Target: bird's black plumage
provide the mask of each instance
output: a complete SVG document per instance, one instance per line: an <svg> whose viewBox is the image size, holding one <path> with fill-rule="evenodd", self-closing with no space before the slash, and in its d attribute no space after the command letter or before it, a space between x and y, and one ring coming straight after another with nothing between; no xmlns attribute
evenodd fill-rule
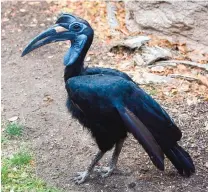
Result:
<svg viewBox="0 0 208 192"><path fill-rule="evenodd" d="M150 96L133 82L133 80L126 74L117 70L106 68L83 68L83 62L85 57L93 39L93 31L88 22L80 18L68 14L64 14L58 18L55 26L47 31L47 35L43 33L32 41L26 48L23 53L24 55L37 48L44 43L38 41L43 37L45 44L55 41L65 40L67 39L71 40L72 45L64 57L65 71L64 77L66 85L66 89L68 94L67 107L74 117L91 132L100 150L104 153L109 150L120 141L126 138L128 132L132 133L141 144L149 155L153 163L160 169L164 170L163 153L167 156L179 172L181 174L189 175L195 171L195 167L189 154L181 147L177 143L181 138L182 134L180 130L162 107ZM53 35L48 38L48 34Z"/></svg>

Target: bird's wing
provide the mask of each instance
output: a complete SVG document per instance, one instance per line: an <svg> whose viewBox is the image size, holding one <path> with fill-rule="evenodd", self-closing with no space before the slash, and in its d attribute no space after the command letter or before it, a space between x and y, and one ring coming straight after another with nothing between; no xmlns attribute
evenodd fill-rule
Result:
<svg viewBox="0 0 208 192"><path fill-rule="evenodd" d="M147 128L139 119L138 117L137 117L130 111L126 108L125 107L121 108L122 107L116 107L118 112L120 116L127 128L129 132L131 132L134 136L139 142L143 147L150 157L151 160L158 169L163 170L164 170L164 155L160 147L149 130Z"/></svg>
<svg viewBox="0 0 208 192"><path fill-rule="evenodd" d="M140 119L151 132L158 143L159 143L162 149L172 147L175 143L181 139L182 134L180 130L165 110L149 95L140 88L135 86L134 85L134 90L131 95L130 100L128 97L124 102L127 107L133 111L136 116Z"/></svg>
<svg viewBox="0 0 208 192"><path fill-rule="evenodd" d="M107 75L118 76L123 78L129 81L133 81L126 73L119 71L115 69L107 68L95 67L91 67L93 68L86 68L82 73L82 75L95 75L100 74Z"/></svg>

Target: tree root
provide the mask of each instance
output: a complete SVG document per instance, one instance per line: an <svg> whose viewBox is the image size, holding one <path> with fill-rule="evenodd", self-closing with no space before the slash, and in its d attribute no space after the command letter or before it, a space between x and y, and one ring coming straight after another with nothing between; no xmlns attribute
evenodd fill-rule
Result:
<svg viewBox="0 0 208 192"><path fill-rule="evenodd" d="M195 81L208 87L208 82L202 78L196 78L191 76L178 74L169 74L168 77L174 78L178 78L186 80L191 82Z"/></svg>
<svg viewBox="0 0 208 192"><path fill-rule="evenodd" d="M160 61L155 64L155 65L150 66L148 67L159 66L177 66L177 64L189 65L189 66L201 68L202 69L208 71L208 64L202 64L194 62L182 60L170 60L166 61Z"/></svg>

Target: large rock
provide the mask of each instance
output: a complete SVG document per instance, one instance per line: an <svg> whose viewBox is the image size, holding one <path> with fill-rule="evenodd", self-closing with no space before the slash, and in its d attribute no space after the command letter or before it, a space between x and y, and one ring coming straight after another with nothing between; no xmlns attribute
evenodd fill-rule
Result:
<svg viewBox="0 0 208 192"><path fill-rule="evenodd" d="M204 52L208 52L208 1L145 1L126 1L126 7L127 13L126 20L127 28L131 31L143 31L147 33L156 34L165 37L174 42L178 41L187 43L193 48L198 48L204 51Z"/></svg>

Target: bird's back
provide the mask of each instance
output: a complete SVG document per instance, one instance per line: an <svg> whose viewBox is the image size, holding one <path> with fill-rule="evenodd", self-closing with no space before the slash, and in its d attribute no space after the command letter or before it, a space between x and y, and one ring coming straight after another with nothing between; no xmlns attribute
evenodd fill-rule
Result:
<svg viewBox="0 0 208 192"><path fill-rule="evenodd" d="M90 107L91 110L100 110L101 113L105 109L103 108L107 108L110 110L114 103L119 100L119 102L121 102L123 98L128 97L131 95L133 89L132 88L133 83L124 79L124 78L116 76L97 74L98 75L77 76L79 77L70 78L66 83L66 88L69 95L71 99L79 105L84 107L85 105L88 109Z"/></svg>

